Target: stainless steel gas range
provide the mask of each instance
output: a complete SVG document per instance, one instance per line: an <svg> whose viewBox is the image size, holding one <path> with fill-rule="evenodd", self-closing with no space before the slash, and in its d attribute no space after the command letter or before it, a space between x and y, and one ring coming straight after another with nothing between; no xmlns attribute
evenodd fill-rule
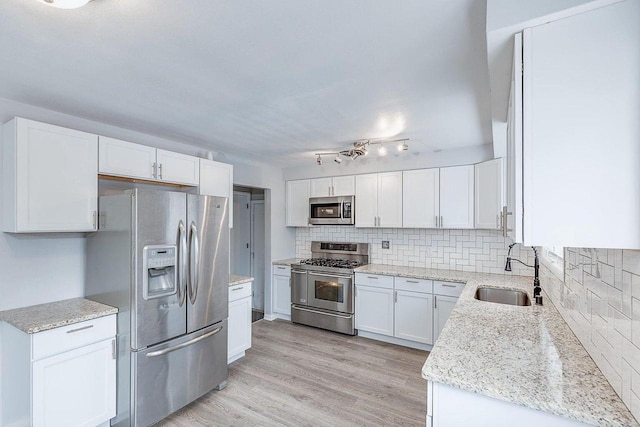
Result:
<svg viewBox="0 0 640 427"><path fill-rule="evenodd" d="M344 243L318 242L314 241L311 245L312 257L292 266L291 322L317 327L351 335L356 335L354 311L355 306L354 277L354 269L368 263L368 243Z"/></svg>

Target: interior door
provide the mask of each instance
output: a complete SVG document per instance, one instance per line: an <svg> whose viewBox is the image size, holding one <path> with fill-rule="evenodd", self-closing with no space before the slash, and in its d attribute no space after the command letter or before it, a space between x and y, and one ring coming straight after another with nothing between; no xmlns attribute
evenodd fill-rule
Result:
<svg viewBox="0 0 640 427"><path fill-rule="evenodd" d="M188 268L187 293L187 332L190 333L221 321L228 317L229 254L230 236L228 225L228 198L203 196L188 194L187 199Z"/></svg>
<svg viewBox="0 0 640 427"><path fill-rule="evenodd" d="M251 251L250 247L251 241L251 226L250 193L240 192L234 192L234 197L233 202L234 206L233 213L235 226L231 232L231 272L238 275L251 276Z"/></svg>
<svg viewBox="0 0 640 427"><path fill-rule="evenodd" d="M179 223L186 224L186 194L177 192L157 191L138 191L133 192L135 210L136 226L135 233L136 275L134 315L134 324L131 329L132 345L134 349L140 349L186 333L186 305L180 288L180 264L177 250L180 245L179 238ZM162 269L147 268L144 264L145 253L148 257L151 248L160 250L160 247L173 248L176 257L175 274L168 274L163 280L163 291L157 294L145 289L145 283L149 284L153 280L159 278L158 274L168 273Z"/></svg>
<svg viewBox="0 0 640 427"><path fill-rule="evenodd" d="M253 288L253 308L263 310L264 306L265 262L265 206L264 201L253 201L251 204L252 208L251 235L251 249L252 253L251 272L251 276L254 277Z"/></svg>

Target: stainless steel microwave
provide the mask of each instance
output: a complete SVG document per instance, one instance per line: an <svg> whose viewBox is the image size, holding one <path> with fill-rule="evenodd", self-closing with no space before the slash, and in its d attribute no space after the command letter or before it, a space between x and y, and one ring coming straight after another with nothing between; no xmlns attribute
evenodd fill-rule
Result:
<svg viewBox="0 0 640 427"><path fill-rule="evenodd" d="M317 225L355 225L354 204L355 196L342 196L340 197L318 197L309 199L310 211L309 223Z"/></svg>

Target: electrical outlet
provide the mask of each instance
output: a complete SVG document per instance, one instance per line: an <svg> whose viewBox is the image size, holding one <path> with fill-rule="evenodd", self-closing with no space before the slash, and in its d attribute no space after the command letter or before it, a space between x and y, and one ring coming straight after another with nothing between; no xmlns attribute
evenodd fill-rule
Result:
<svg viewBox="0 0 640 427"><path fill-rule="evenodd" d="M388 241L382 241L382 249L389 249L390 247L390 242Z"/></svg>

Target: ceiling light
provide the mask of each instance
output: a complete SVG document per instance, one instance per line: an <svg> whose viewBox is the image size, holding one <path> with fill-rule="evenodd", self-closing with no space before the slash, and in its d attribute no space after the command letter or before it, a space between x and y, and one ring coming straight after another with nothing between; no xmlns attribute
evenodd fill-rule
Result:
<svg viewBox="0 0 640 427"><path fill-rule="evenodd" d="M405 143L402 143L397 146L398 151L407 151L408 149L408 145Z"/></svg>
<svg viewBox="0 0 640 427"><path fill-rule="evenodd" d="M83 6L87 4L90 0L39 0L40 2L56 8L65 9L75 9Z"/></svg>
<svg viewBox="0 0 640 427"><path fill-rule="evenodd" d="M335 159L333 160L338 164L339 164L343 161L342 160L339 156L339 154L337 154Z"/></svg>
<svg viewBox="0 0 640 427"><path fill-rule="evenodd" d="M384 148L384 145L381 145L378 149L378 154L381 156L385 156L387 154L387 150L385 146Z"/></svg>
<svg viewBox="0 0 640 427"><path fill-rule="evenodd" d="M336 155L334 161L339 164L342 163L342 156L355 160L359 157L368 155L368 148L372 145L379 145L378 152L380 156L385 156L387 153L387 148L383 144L395 143L399 143L398 148L399 151L403 151L408 149L408 145L404 142L410 140L407 138L390 140L386 138L382 140L360 140L352 143L351 147L341 151L333 152L323 152L315 153L317 165L322 165L322 156Z"/></svg>
<svg viewBox="0 0 640 427"><path fill-rule="evenodd" d="M317 158L317 165L322 165L322 159L320 155L318 155Z"/></svg>

